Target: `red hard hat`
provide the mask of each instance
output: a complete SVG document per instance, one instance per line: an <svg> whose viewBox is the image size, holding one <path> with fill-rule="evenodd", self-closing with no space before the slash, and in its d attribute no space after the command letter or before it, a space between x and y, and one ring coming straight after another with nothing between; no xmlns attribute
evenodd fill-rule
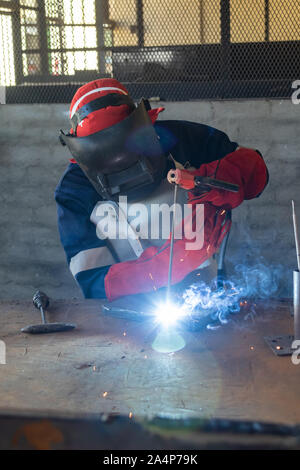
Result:
<svg viewBox="0 0 300 470"><path fill-rule="evenodd" d="M91 113L78 124L76 131L77 137L84 137L93 134L116 124L126 118L132 111L128 105L124 104L117 106L108 106L105 108L99 109ZM69 117L71 119L76 111L83 106L96 99L112 93L128 95L128 92L124 85L115 79L111 78L105 78L103 79L99 79L89 82L78 89L73 98L70 106ZM158 108L149 111L149 115L153 123L154 123L158 115L164 108ZM73 133L73 129L69 132Z"/></svg>
<svg viewBox="0 0 300 470"><path fill-rule="evenodd" d="M121 83L114 79L109 78L95 80L84 85L78 89L73 98L70 107L69 115L70 119L78 109L96 99L112 93L128 95L128 91ZM129 106L123 104L119 106L109 106L95 111L88 115L77 127L77 137L84 137L92 134L118 123L129 115L130 111Z"/></svg>

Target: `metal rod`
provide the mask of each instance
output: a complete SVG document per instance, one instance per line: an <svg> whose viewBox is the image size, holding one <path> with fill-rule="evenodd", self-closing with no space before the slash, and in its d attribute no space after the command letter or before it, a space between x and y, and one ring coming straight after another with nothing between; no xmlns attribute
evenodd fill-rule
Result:
<svg viewBox="0 0 300 470"><path fill-rule="evenodd" d="M265 0L265 41L268 42L269 40L269 33L270 27L269 29L270 21L270 9L269 0Z"/></svg>
<svg viewBox="0 0 300 470"><path fill-rule="evenodd" d="M176 216L176 212L177 194L178 186L176 183L174 186L174 195L173 210L173 214L171 232L170 250L169 259L168 283L167 286L167 303L169 300L171 287L172 275L173 256L174 242L175 222Z"/></svg>
<svg viewBox="0 0 300 470"><path fill-rule="evenodd" d="M298 228L296 215L295 210L295 205L293 199L292 201L292 210L293 220L294 232L296 248L297 262L298 267L298 271L300 271L300 252L299 243Z"/></svg>
<svg viewBox="0 0 300 470"><path fill-rule="evenodd" d="M293 273L293 293L294 315L294 339L296 340L300 340L300 274L299 270L294 270Z"/></svg>

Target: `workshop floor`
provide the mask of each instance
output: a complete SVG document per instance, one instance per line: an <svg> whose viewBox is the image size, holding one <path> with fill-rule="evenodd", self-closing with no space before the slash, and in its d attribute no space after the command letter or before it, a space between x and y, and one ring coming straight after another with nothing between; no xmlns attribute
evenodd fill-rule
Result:
<svg viewBox="0 0 300 470"><path fill-rule="evenodd" d="M85 301L54 301L48 315L53 321L70 321L78 323L78 328L70 332L36 336L21 333L20 329L28 324L39 323L39 315L30 302L0 302L0 338L6 343L7 365L0 365L0 411L22 412L26 410L32 415L50 411L57 416L67 414L75 417L87 413L119 413L132 416L152 416L158 414L177 417L222 417L276 422L294 424L300 421L299 393L300 389L300 366L293 365L290 357L276 357L264 343L264 336L274 334L287 334L292 332L292 323L289 302L257 303L256 316L245 319L246 312L236 315L233 322L218 329L184 333L186 347L176 353L162 354L154 351L151 346L156 334L151 323L141 323L104 316L101 310L101 302L93 300Z"/></svg>

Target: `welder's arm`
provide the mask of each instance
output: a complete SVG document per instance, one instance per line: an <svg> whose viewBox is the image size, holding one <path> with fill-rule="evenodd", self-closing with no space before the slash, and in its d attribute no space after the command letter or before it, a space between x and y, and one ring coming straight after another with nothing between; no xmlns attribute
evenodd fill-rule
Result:
<svg viewBox="0 0 300 470"><path fill-rule="evenodd" d="M258 152L252 149L246 148L239 148L239 149L227 155L223 159L207 164L201 165L200 169L188 172L195 176L205 176L231 183L239 185L239 191L235 193L219 189L212 189L202 194L197 194L197 187L189 193L189 200L192 202L209 202L218 207L222 207L228 209L233 209L239 205L246 199L251 199L259 196L267 185L268 179L268 171L265 162ZM185 189L190 189L190 182Z"/></svg>
<svg viewBox="0 0 300 470"><path fill-rule="evenodd" d="M97 237L95 226L90 220L90 216L86 208L78 198L71 197L66 193L60 192L55 198L57 203L58 223L60 237L66 256L70 271L81 289L85 298L106 298L104 283L104 279L111 265L114 261L112 256L105 242Z"/></svg>

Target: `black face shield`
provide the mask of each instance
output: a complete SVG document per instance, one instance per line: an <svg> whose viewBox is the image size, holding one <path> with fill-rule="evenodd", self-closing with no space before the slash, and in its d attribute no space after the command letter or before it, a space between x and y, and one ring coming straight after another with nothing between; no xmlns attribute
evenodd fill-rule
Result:
<svg viewBox="0 0 300 470"><path fill-rule="evenodd" d="M117 124L85 137L78 137L70 134L66 135L61 131L60 140L63 145L67 145L72 155L103 199L116 199L121 195L126 195L130 200L139 199L148 195L159 185L163 177L166 164L166 158L163 153L160 143L143 101L138 105L129 116ZM90 113L95 110L92 105Z"/></svg>

